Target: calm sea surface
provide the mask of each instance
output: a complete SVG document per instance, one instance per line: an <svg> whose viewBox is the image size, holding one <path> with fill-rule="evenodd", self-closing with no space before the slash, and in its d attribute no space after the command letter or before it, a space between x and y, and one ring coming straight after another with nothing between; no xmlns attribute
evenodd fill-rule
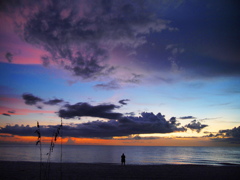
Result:
<svg viewBox="0 0 240 180"><path fill-rule="evenodd" d="M70 145L62 147L62 162L93 163L120 163L120 157L123 152L126 156L126 164L190 164L213 165L240 165L240 147L157 147L135 146L81 146ZM26 161L39 162L40 158L40 152L39 146L31 145L0 145L0 161ZM60 162L61 150L60 145L56 145L51 155L51 162ZM43 162L46 162L48 156L46 155L49 151L49 146L43 144L42 148L42 152Z"/></svg>

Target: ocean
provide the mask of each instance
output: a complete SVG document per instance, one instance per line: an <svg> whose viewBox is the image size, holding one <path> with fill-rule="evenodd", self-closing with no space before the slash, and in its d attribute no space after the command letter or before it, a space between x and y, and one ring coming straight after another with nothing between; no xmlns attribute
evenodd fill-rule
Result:
<svg viewBox="0 0 240 180"><path fill-rule="evenodd" d="M121 155L124 153L126 157L126 164L147 165L174 164L186 164L209 165L240 165L240 147L186 147L146 146L100 146L78 145L62 145L62 162L75 163L107 163L120 164ZM0 145L0 161L21 161L40 162L40 150L39 146L33 145ZM50 162L60 162L61 154L61 145L56 145L53 150L50 157ZM49 147L48 145L42 145L42 161L47 162Z"/></svg>

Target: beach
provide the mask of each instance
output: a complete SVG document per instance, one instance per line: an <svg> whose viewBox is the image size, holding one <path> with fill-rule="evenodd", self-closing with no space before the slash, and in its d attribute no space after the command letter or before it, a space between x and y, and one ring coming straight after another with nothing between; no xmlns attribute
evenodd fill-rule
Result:
<svg viewBox="0 0 240 180"><path fill-rule="evenodd" d="M15 179L32 179L30 180L39 179L58 179L72 179L70 180L79 179L205 179L203 180L210 179L229 179L238 179L240 176L240 166L231 165L223 166L192 165L130 165L122 166L119 164L110 164L100 163L96 164L90 163L49 163L49 168L45 162L42 165L41 175L40 172L40 163L34 162L24 162L4 161L0 161L0 180Z"/></svg>

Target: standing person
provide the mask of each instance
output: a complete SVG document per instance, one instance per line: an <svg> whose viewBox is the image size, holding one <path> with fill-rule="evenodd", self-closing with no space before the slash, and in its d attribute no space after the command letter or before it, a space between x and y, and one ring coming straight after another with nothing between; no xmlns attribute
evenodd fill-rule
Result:
<svg viewBox="0 0 240 180"><path fill-rule="evenodd" d="M121 157L121 164L124 165L125 165L125 157L124 152Z"/></svg>

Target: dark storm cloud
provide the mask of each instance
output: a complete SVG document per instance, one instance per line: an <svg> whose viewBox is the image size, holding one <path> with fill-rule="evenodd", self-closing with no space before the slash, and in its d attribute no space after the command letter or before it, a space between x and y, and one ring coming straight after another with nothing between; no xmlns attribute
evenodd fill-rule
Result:
<svg viewBox="0 0 240 180"><path fill-rule="evenodd" d="M224 76L240 76L239 65L240 67L239 55L240 43L236 37L238 37L240 24L239 22L240 12L237 7L237 2L231 2L227 0L223 0L207 2L193 0L167 1L111 0L93 0L83 1L79 0L65 1L58 1L54 0L44 1L18 1L11 0L7 1L1 1L0 10L5 12L17 14L23 18L14 18L15 20L21 19L21 22L15 22L18 26L20 34L27 42L46 50L46 54L41 57L44 66L48 66L52 63L57 64L66 70L71 71L73 75L86 79L94 79L104 76L112 76L109 72L113 65L106 64L112 52L117 52L120 48L126 54L130 54L140 61L147 61L141 68L148 69L154 72L163 72L180 73L186 78L216 78ZM114 87L112 83L103 83L95 86L104 89L115 89L121 87L117 82ZM141 79L137 78L131 78L124 83L139 83ZM171 25L177 28L169 27L170 21L164 21L158 17L171 21ZM164 31L164 35L160 33L163 29L169 31ZM155 78L166 78L164 75Z"/></svg>
<svg viewBox="0 0 240 180"><path fill-rule="evenodd" d="M9 52L8 51L5 55L5 58L9 61L7 62L11 63L13 59L13 54Z"/></svg>
<svg viewBox="0 0 240 180"><path fill-rule="evenodd" d="M179 119L195 119L197 117L189 116L182 116L184 117L179 117Z"/></svg>
<svg viewBox="0 0 240 180"><path fill-rule="evenodd" d="M25 104L30 105L36 105L36 106L38 109L42 109L44 107L41 105L37 105L38 102L39 104L40 102L47 105L58 105L64 102L64 100L55 98L56 99L45 100L32 94L28 93L24 93L22 96L22 97L25 101Z"/></svg>
<svg viewBox="0 0 240 180"><path fill-rule="evenodd" d="M69 128L69 136L80 137L99 137L104 138L102 137L124 136L128 136L133 134L137 134L160 133L169 133L179 131L183 131L187 130L183 127L177 127L179 126L175 122L167 121L161 113L157 113L159 114L155 115L152 113L142 113L141 116L137 117L124 117L117 120L101 121L95 121L86 123L78 124L74 127L66 127Z"/></svg>
<svg viewBox="0 0 240 180"><path fill-rule="evenodd" d="M14 135L25 136L32 136L36 135L33 133L35 132L37 128L36 126L32 127L28 126L30 125L23 126L25 125L20 125L17 124L13 125L7 125L4 127L0 127L0 133L6 133ZM40 126L41 130L41 135L44 136L51 137L56 130L57 128L57 126Z"/></svg>
<svg viewBox="0 0 240 180"><path fill-rule="evenodd" d="M220 136L227 137L238 138L240 141L240 125L239 127L235 127L232 129L220 130L218 135Z"/></svg>
<svg viewBox="0 0 240 180"><path fill-rule="evenodd" d="M214 141L222 142L226 142L234 144L240 144L240 125L239 127L235 127L232 129L219 130L219 132L217 133L211 133L208 135L204 137L209 137Z"/></svg>
<svg viewBox="0 0 240 180"><path fill-rule="evenodd" d="M199 122L195 120L191 121L191 123L187 124L185 127L190 129L194 131L197 131L198 133L204 128L208 126L209 125L203 124L202 124Z"/></svg>
<svg viewBox="0 0 240 180"><path fill-rule="evenodd" d="M131 101L128 99L123 99L118 102L122 105L127 105L126 101Z"/></svg>
<svg viewBox="0 0 240 180"><path fill-rule="evenodd" d="M50 99L52 100L45 101L44 104L51 105L57 105L65 101L61 99Z"/></svg>
<svg viewBox="0 0 240 180"><path fill-rule="evenodd" d="M58 112L59 117L65 118L66 119L84 116L97 117L102 118L113 119L117 119L122 117L122 113L111 112L114 110L119 108L121 107L113 104L102 104L94 106L89 104L85 102L80 102L73 105L67 104L64 100L55 98L56 99L51 99L47 101L41 98L28 93L26 93L21 96L25 100L25 104L30 105L34 105L39 109L43 109L43 105L59 105L62 103L64 103L61 108ZM124 99L119 101L120 104L125 105L126 105L125 101L129 101L128 99ZM41 102L42 104L41 105L37 104L37 103Z"/></svg>
<svg viewBox="0 0 240 180"><path fill-rule="evenodd" d="M40 98L31 94L27 93L26 93L22 95L22 97L25 101L25 104L30 105L35 105L39 102L42 102L44 100Z"/></svg>
<svg viewBox="0 0 240 180"><path fill-rule="evenodd" d="M74 124L74 126L68 125L63 125L64 136L73 137L89 137L106 138L110 138L116 136L129 136L133 134L138 134L161 133L169 133L173 132L186 131L185 127L177 127L180 125L174 121L167 121L164 116L159 113L156 116L152 113L143 113L138 117L122 117L117 120L101 121L95 121L79 124ZM0 133L7 133L15 135L29 136L33 136L33 134L37 127L22 126L16 125L12 126L8 125L0 129ZM57 126L40 126L42 135L47 136L51 136L53 131L57 129ZM136 139L140 139L137 136Z"/></svg>
<svg viewBox="0 0 240 180"><path fill-rule="evenodd" d="M113 104L103 104L94 106L87 103L77 103L73 105L67 104L59 110L58 115L59 113L59 117L66 118L66 119L84 116L97 117L102 118L113 119L117 119L122 117L122 114L120 113L111 112L115 109L119 108L120 107Z"/></svg>
<svg viewBox="0 0 240 180"><path fill-rule="evenodd" d="M111 51L119 48L129 52L128 54L134 54L137 48L147 42L146 36L153 32L160 32L168 27L169 22L159 19L146 8L149 1L122 0L108 1L104 0L100 1L91 0L87 1L79 1L75 0L68 2L64 1L49 0L51 1L40 1L35 3L23 2L13 3L13 1L3 3L6 9L13 9L24 17L26 22L22 23L16 22L19 26L21 34L26 41L46 50L47 54L42 57L43 65L48 66L52 61L65 69L70 71L76 76L82 77L84 79L94 79L104 75L109 75L109 71L112 67L107 65L106 61L109 57ZM136 83L137 79L135 78L129 81Z"/></svg>
<svg viewBox="0 0 240 180"><path fill-rule="evenodd" d="M11 116L11 115L6 113L2 113L2 115L7 116Z"/></svg>

